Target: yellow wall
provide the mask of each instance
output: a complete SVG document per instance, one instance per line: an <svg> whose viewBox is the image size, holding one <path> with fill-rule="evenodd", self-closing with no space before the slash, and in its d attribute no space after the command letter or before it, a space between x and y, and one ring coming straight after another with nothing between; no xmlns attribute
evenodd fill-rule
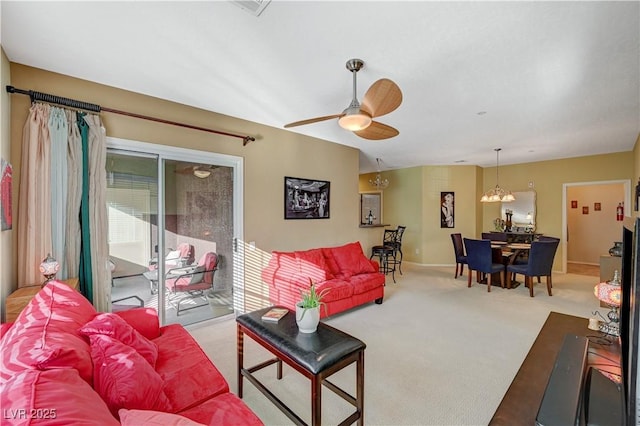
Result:
<svg viewBox="0 0 640 426"><path fill-rule="evenodd" d="M358 176L358 150L349 147L135 93L13 63L9 64L3 53L2 58L2 93L0 100L2 123L2 155L10 157L14 168L14 230L19 177L21 133L29 108L29 97L17 95L9 96L3 91L6 84L94 103L109 107L236 133L256 135L258 140L243 148L241 140L105 113L101 114L109 136L240 156L244 158L245 181L244 194L244 241L255 241L260 253L275 250L289 250L334 245L359 240L367 253L371 245L381 242L382 228L359 228L359 191L369 191L368 179L373 175ZM499 205L480 204L479 195L495 183L495 168L482 169L475 166L423 166L383 172L391 182L383 196L383 221L393 226L406 225L407 229L403 242L405 260L423 264L453 264L453 252L449 235L452 231L478 237L483 230L492 230L491 220L499 215ZM514 191L527 189L529 180L533 182L538 195L538 231L550 235L561 235L562 183L624 179L633 179L632 188L640 176L640 142L632 152L505 166L500 166L500 185ZM304 177L331 181L331 218L327 220L283 220L283 180L284 176ZM456 196L456 221L454 230L440 228L439 209L441 191L454 191ZM1 255L0 293L2 297L16 287L15 257ZM2 232L2 243L12 237L12 249L16 248L15 231ZM256 277L256 271L248 271L249 276Z"/></svg>
<svg viewBox="0 0 640 426"><path fill-rule="evenodd" d="M108 136L240 156L244 158L244 241L255 241L259 253L275 250L288 250L337 245L361 239L365 250L372 231L358 228L359 200L358 194L359 158L357 149L234 118L143 95L17 64L11 62L11 85L21 89L38 91L97 104L108 107L235 133L257 136L257 140L243 147L242 140L108 113L101 113ZM291 176L331 181L330 220L284 220L284 176ZM14 205L18 204L17 194L20 171L22 129L28 113L30 100L28 96L12 95L11 100L11 160L14 166ZM3 258L3 275L10 271L13 278L3 278L1 284L3 293L16 288L15 271L17 259L8 262ZM2 111L3 120L10 115ZM18 245L13 237L13 249ZM3 73L3 97L5 74Z"/></svg>
<svg viewBox="0 0 640 426"><path fill-rule="evenodd" d="M389 187L383 191L384 202L383 207L384 222L392 225L407 225L403 249L407 261L432 265L448 265L454 262L450 233L457 232L464 236L479 237L482 232L493 230L492 220L500 215L500 203L480 203L479 198L484 191L495 185L496 173L495 167L483 169L475 166L423 166L406 169L386 171L381 174L390 181ZM526 191L532 181L537 194L537 232L562 237L562 196L563 184L570 183L631 179L637 178L639 150L637 143L634 153L628 152L521 164L509 166L500 166L500 186L515 191ZM455 228L440 228L440 192L455 191ZM370 190L368 182L376 174L365 174L360 177L360 191ZM563 246L556 256L555 270L560 270Z"/></svg>
<svg viewBox="0 0 640 426"><path fill-rule="evenodd" d="M562 191L564 183L572 183L629 179L633 179L634 172L633 157L630 151L604 155L590 156L530 163L507 166L501 166L499 171L500 185L514 191L528 190L528 182L533 182L537 195L537 231L549 235L562 236ZM500 216L500 207L499 203L494 204L486 203L483 209L483 230L491 229L491 221L496 217ZM484 181L487 187L495 185L495 167L484 169Z"/></svg>
<svg viewBox="0 0 640 426"><path fill-rule="evenodd" d="M9 99L9 95L4 88L10 81L10 65L4 51L0 45L0 135L0 157L7 161L12 162L11 155L10 130L10 123L11 104ZM14 259L12 247L12 239L14 234L14 230L0 231L0 301L2 301L1 316L0 320L4 320L4 301L14 288L4 283L10 283L14 281L16 275L13 267ZM14 198L13 207L13 213L14 219L17 205Z"/></svg>

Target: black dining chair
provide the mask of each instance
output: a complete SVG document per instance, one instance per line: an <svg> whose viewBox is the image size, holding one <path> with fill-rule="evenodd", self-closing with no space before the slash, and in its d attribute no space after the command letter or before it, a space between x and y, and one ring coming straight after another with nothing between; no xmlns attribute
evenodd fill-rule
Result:
<svg viewBox="0 0 640 426"><path fill-rule="evenodd" d="M455 275L454 279L457 279L458 276L462 276L464 271L464 265L467 264L467 257L465 253L463 240L460 233L452 233L451 237L454 249L455 260L456 262Z"/></svg>
<svg viewBox="0 0 640 426"><path fill-rule="evenodd" d="M487 286L488 293L491 291L492 275L499 274L501 287L504 288L505 280L505 266L501 263L494 263L493 256L490 240L480 240L464 238L463 240L467 255L468 273L468 287L471 287L472 275L472 271L476 271L477 282L480 281L480 274L486 274Z"/></svg>
<svg viewBox="0 0 640 426"><path fill-rule="evenodd" d="M376 245L372 247L370 259L378 257L380 266L379 270L386 275L391 271L394 284L395 282L395 270L398 263L396 255L397 250L396 246L397 230L385 230L384 233L382 245Z"/></svg>
<svg viewBox="0 0 640 426"><path fill-rule="evenodd" d="M402 275L401 265L403 257L402 246L402 240L405 229L406 231L406 226L401 226L399 225L396 230L395 240L393 244L395 252L394 255L394 259L398 267L400 274ZM398 253L400 254L399 259L398 258Z"/></svg>
<svg viewBox="0 0 640 426"><path fill-rule="evenodd" d="M507 286L510 287L512 274L521 274L525 276L525 285L529 288L530 296L534 298L534 293L533 289L534 285L533 277L541 277L545 275L548 294L552 297L552 267L556 251L560 241L557 239L552 241L532 241L527 264L515 264L507 266Z"/></svg>

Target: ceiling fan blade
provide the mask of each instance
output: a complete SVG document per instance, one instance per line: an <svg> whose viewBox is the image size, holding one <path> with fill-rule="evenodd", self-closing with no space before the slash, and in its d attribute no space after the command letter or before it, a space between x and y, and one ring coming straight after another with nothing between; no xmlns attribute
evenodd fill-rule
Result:
<svg viewBox="0 0 640 426"><path fill-rule="evenodd" d="M380 123L381 122L372 121L372 123L366 128L362 130L353 132L360 137L371 140L379 140L386 139L397 136L400 132L398 130L390 126Z"/></svg>
<svg viewBox="0 0 640 426"><path fill-rule="evenodd" d="M390 80L385 78L377 81L369 88L364 97L361 106L361 108L368 112L373 117L378 117L390 113L400 106L402 99L402 93L397 84Z"/></svg>
<svg viewBox="0 0 640 426"><path fill-rule="evenodd" d="M285 125L284 128L296 127L297 126L309 124L317 122L329 120L334 118L338 118L342 116L344 114L335 114L333 115L313 118L299 121L291 123Z"/></svg>

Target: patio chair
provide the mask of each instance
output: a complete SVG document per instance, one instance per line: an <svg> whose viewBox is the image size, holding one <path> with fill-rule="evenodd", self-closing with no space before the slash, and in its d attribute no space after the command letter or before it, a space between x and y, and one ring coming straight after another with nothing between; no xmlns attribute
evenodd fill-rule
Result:
<svg viewBox="0 0 640 426"><path fill-rule="evenodd" d="M177 315L184 311L208 305L205 291L213 288L214 275L218 267L219 259L217 254L212 252L206 252L200 259L198 264L180 268L175 268L167 272L165 283L169 296L169 300L177 300ZM206 303L185 308L181 308L181 303L196 298L203 298Z"/></svg>
<svg viewBox="0 0 640 426"><path fill-rule="evenodd" d="M195 257L195 250L193 245L186 243L180 243L176 250L170 250L165 259L165 273L172 269L183 267L193 264ZM158 290L158 273L157 275L158 262L157 257L150 260L148 266L148 271L143 274L149 281L151 294L156 294Z"/></svg>

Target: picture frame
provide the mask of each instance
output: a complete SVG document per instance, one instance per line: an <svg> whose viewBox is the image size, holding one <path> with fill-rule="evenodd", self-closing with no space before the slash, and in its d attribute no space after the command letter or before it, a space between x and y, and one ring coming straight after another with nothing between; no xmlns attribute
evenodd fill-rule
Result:
<svg viewBox="0 0 640 426"><path fill-rule="evenodd" d="M451 191L446 191L441 193L440 202L440 208L441 228L455 228L455 193Z"/></svg>
<svg viewBox="0 0 640 426"><path fill-rule="evenodd" d="M382 191L369 191L360 193L360 225L378 226L382 224ZM369 218L369 214L371 214L371 218Z"/></svg>
<svg viewBox="0 0 640 426"><path fill-rule="evenodd" d="M601 211L601 203L599 202L595 202L594 205L594 211Z"/></svg>
<svg viewBox="0 0 640 426"><path fill-rule="evenodd" d="M284 176L284 219L330 219L330 182L322 180Z"/></svg>
<svg viewBox="0 0 640 426"><path fill-rule="evenodd" d="M571 203L571 208L574 209L578 207L578 203L577 200L572 200Z"/></svg>
<svg viewBox="0 0 640 426"><path fill-rule="evenodd" d="M589 207L587 206L583 206L582 209L582 214L585 215L589 214Z"/></svg>

